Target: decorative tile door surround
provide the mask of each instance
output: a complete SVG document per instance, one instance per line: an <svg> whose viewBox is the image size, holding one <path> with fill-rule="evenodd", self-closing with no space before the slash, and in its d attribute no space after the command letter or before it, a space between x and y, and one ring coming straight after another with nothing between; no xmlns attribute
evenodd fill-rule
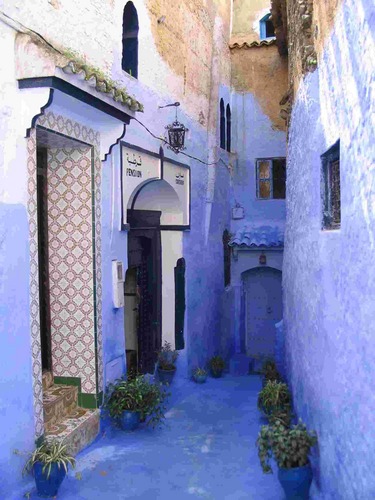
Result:
<svg viewBox="0 0 375 500"><path fill-rule="evenodd" d="M101 270L101 164L99 152L100 142L99 133L62 116L49 112L38 118L36 125L84 143L75 148L48 148L48 182L50 190L48 197L50 262L49 270L53 285L51 291L52 354L54 375L58 377L75 377L80 379L83 395L91 395L95 398L102 389L103 380L101 303L102 299ZM30 301L35 431L37 438L44 433L42 373L39 316L38 247L36 160L37 139L35 127L27 140L30 244Z"/></svg>

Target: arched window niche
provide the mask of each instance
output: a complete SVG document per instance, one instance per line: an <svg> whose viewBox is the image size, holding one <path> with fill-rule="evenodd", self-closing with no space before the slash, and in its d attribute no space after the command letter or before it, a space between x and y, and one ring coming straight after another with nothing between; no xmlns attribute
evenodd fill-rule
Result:
<svg viewBox="0 0 375 500"><path fill-rule="evenodd" d="M231 111L230 106L231 105L227 104L226 109L226 149L229 153L231 150Z"/></svg>
<svg viewBox="0 0 375 500"><path fill-rule="evenodd" d="M220 99L220 148L225 149L226 135L225 116L225 107L223 99Z"/></svg>
<svg viewBox="0 0 375 500"><path fill-rule="evenodd" d="M127 2L124 9L123 18L122 54L122 69L134 78L138 78L138 34L139 28L137 11L132 2Z"/></svg>

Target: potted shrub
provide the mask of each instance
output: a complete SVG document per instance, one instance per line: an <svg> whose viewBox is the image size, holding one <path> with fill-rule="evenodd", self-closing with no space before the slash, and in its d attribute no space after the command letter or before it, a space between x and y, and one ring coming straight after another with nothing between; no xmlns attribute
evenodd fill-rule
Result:
<svg viewBox="0 0 375 500"><path fill-rule="evenodd" d="M205 382L207 378L207 372L205 369L197 367L193 372L193 379L196 383L200 383L200 384Z"/></svg>
<svg viewBox="0 0 375 500"><path fill-rule="evenodd" d="M263 374L263 378L262 385L264 386L266 385L268 381L280 381L281 379L280 375L278 371L274 360L268 358L263 362L261 373Z"/></svg>
<svg viewBox="0 0 375 500"><path fill-rule="evenodd" d="M222 375L223 371L225 367L225 363L224 359L220 356L216 355L209 360L209 365L211 376L215 378L220 378Z"/></svg>
<svg viewBox="0 0 375 500"><path fill-rule="evenodd" d="M311 449L317 442L317 437L315 432L309 432L301 420L297 424L289 428L280 422L276 422L272 425L262 427L256 443L258 447L258 454L262 468L264 473L271 473L270 458L273 456L277 463L278 467L278 478L285 493L287 500L304 500L309 498L309 492L312 480L312 471L308 456Z"/></svg>
<svg viewBox="0 0 375 500"><path fill-rule="evenodd" d="M161 422L164 417L164 403L168 396L167 392L160 385L147 380L145 376L141 375L128 379L119 379L115 383L108 386L106 398L104 407L107 409L111 417L120 421L120 425L124 431L135 430L139 425L140 421L149 418L148 423L154 426Z"/></svg>
<svg viewBox="0 0 375 500"><path fill-rule="evenodd" d="M264 386L258 395L257 407L269 419L272 415L281 417L283 415L290 418L291 408L291 395L287 385L281 382L271 380ZM284 423L289 426L290 420Z"/></svg>
<svg viewBox="0 0 375 500"><path fill-rule="evenodd" d="M165 341L163 346L158 353L158 372L159 380L164 384L171 384L176 370L176 362L178 357L178 353L176 350L172 350L170 342Z"/></svg>
<svg viewBox="0 0 375 500"><path fill-rule="evenodd" d="M43 442L31 455L25 465L23 473L31 473L34 475L36 486L38 496L48 498L56 497L59 488L67 473L69 464L75 468L75 459L66 452L66 446L59 442L52 441L48 442Z"/></svg>

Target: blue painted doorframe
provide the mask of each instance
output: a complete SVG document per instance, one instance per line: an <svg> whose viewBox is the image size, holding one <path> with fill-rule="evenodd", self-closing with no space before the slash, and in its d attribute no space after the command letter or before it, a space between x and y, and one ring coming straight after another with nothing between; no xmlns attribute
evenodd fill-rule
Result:
<svg viewBox="0 0 375 500"><path fill-rule="evenodd" d="M282 319L282 304L281 271L268 267L257 267L242 273L242 284L241 331L241 346L244 346L248 355L267 356L273 356L275 344L275 324Z"/></svg>

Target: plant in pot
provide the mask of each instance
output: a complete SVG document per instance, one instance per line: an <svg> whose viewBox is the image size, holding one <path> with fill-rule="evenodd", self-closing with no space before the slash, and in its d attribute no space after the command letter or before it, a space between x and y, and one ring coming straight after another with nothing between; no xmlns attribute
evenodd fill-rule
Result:
<svg viewBox="0 0 375 500"><path fill-rule="evenodd" d="M168 394L160 384L156 384L150 381L144 375L141 375L126 379L119 379L115 383L108 386L104 406L108 411L110 416L115 419L120 421L120 425L123 430L129 431L134 430L138 427L140 422L148 419L148 423L154 427L163 421L164 416L165 404Z"/></svg>
<svg viewBox="0 0 375 500"><path fill-rule="evenodd" d="M201 384L205 382L207 378L207 372L205 369L197 367L193 372L193 380L197 383Z"/></svg>
<svg viewBox="0 0 375 500"><path fill-rule="evenodd" d="M317 443L317 437L315 432L309 432L301 420L297 424L289 428L278 421L274 422L273 425L263 426L258 436L257 442L259 459L264 473L272 473L272 469L270 465L270 460L272 455L278 464L278 478L285 493L287 500L307 500L309 497L309 492L312 480L312 471L308 456L312 447Z"/></svg>
<svg viewBox="0 0 375 500"><path fill-rule="evenodd" d="M220 378L222 375L223 371L225 367L225 363L224 359L220 356L219 355L215 355L209 360L209 364L210 372L211 376L215 378Z"/></svg>
<svg viewBox="0 0 375 500"><path fill-rule="evenodd" d="M281 377L278 371L274 360L267 358L264 362L262 366L261 373L263 374L263 378L262 385L264 386L266 385L268 381L272 380L273 381L280 381Z"/></svg>
<svg viewBox="0 0 375 500"><path fill-rule="evenodd" d="M291 395L287 385L281 382L271 380L264 386L258 395L257 405L259 410L269 419L273 416L285 421L285 425L290 425L291 413Z"/></svg>
<svg viewBox="0 0 375 500"><path fill-rule="evenodd" d="M30 456L24 467L23 473L31 473L34 475L38 496L46 498L51 498L56 497L59 488L67 473L69 465L75 468L75 460L71 455L67 453L66 448L61 442L53 441L48 442L44 441Z"/></svg>
<svg viewBox="0 0 375 500"><path fill-rule="evenodd" d="M170 342L165 341L163 346L158 353L158 376L160 381L164 384L171 384L176 370L176 362L178 357L178 353L176 350L172 350Z"/></svg>

